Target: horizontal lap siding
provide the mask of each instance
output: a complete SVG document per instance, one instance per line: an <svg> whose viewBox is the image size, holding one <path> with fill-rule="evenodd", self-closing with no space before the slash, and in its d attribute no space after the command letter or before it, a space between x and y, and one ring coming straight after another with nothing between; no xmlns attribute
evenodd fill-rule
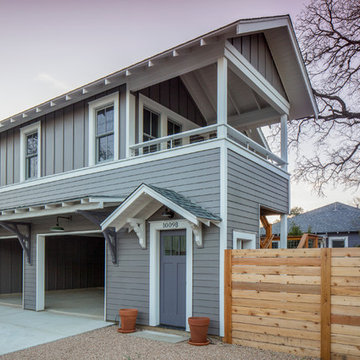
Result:
<svg viewBox="0 0 360 360"><path fill-rule="evenodd" d="M90 194L94 195L127 196L140 184L144 182L157 186L172 189L185 196L190 197L201 206L206 203L206 208L218 215L219 211L219 149L215 149L191 154L174 157L116 169L38 185L0 194L0 208L10 208L35 203L42 203L60 200L66 198L79 197Z"/></svg>
<svg viewBox="0 0 360 360"><path fill-rule="evenodd" d="M134 232L129 233L122 231L118 233L118 246L117 250L118 262L118 266L112 263L110 251L107 252L107 277L106 281L107 287L107 304L106 309L107 319L112 321L116 319L119 308L137 308L139 312L137 322L141 324L148 324L149 320L149 246L145 250L140 248L137 236Z"/></svg>
<svg viewBox="0 0 360 360"><path fill-rule="evenodd" d="M259 207L263 206L281 213L288 213L288 180L252 161L241 156L230 150L228 153L228 247L232 249L232 234L233 230L237 230L256 233L258 237L259 228Z"/></svg>
<svg viewBox="0 0 360 360"><path fill-rule="evenodd" d="M210 318L209 333L217 335L219 334L219 253L220 235L219 228L213 225L209 227L203 226L203 241L204 247L200 249L194 245L193 262L193 316L205 316Z"/></svg>
<svg viewBox="0 0 360 360"><path fill-rule="evenodd" d="M24 299L24 309L35 310L36 308L36 265L35 267L36 261L36 234L32 232L31 241L31 248L30 255L31 259L29 260L31 261L30 265L24 253L24 286L23 290L24 294L23 293Z"/></svg>
<svg viewBox="0 0 360 360"><path fill-rule="evenodd" d="M219 149L214 149L191 154L178 156L167 159L158 160L99 173L62 180L4 193L0 195L0 207L14 207L36 202L41 203L74 197L78 197L86 194L99 195L125 196L130 194L139 184L143 182L174 190L187 197L197 204L218 215L220 211L219 207L220 199ZM149 295L149 252L140 248L136 234L120 233L118 252L119 260L119 265L115 266L111 261L111 255L107 252L107 320L114 320L119 308L124 307L136 306L139 310L139 323L147 324L149 317L148 311L149 307L148 299ZM210 332L218 334L218 281L219 253L219 229L213 225L209 228L203 225L204 233L204 249L194 249L194 280L193 311L194 315L207 314L211 319ZM35 308L35 233L48 232L50 225L33 229L32 255L32 265L25 264L25 307L30 310ZM71 226L82 228L74 219Z"/></svg>

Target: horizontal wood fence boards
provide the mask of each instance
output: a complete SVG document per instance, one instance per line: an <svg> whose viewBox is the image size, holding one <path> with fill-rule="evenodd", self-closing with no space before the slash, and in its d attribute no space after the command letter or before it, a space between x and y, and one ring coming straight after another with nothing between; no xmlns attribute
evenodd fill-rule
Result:
<svg viewBox="0 0 360 360"><path fill-rule="evenodd" d="M225 342L264 349L289 353L301 356L311 356L325 359L360 360L360 248L333 249L323 248L317 249L275 249L239 250L225 250Z"/></svg>

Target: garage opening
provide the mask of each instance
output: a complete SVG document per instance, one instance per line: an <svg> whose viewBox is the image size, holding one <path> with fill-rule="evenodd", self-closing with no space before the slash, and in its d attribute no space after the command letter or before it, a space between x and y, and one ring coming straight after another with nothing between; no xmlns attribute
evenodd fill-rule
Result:
<svg viewBox="0 0 360 360"><path fill-rule="evenodd" d="M87 235L85 236L47 236L45 243L45 309L49 311L87 316L95 318L103 319L104 315L104 290L105 268L105 241L103 237Z"/></svg>
<svg viewBox="0 0 360 360"><path fill-rule="evenodd" d="M23 250L17 238L8 238L4 239L0 239L0 304L16 306L22 307L23 270Z"/></svg>

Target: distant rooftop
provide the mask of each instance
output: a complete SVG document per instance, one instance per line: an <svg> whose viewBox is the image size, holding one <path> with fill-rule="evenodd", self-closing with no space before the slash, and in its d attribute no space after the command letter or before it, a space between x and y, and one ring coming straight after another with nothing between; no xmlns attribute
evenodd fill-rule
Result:
<svg viewBox="0 0 360 360"><path fill-rule="evenodd" d="M355 232L360 231L360 209L355 207L338 202L336 202L331 204L312 210L288 219L288 229L290 229L293 224L299 226L302 232L308 232L309 225L311 228L311 232L319 234L327 233ZM278 223L273 224L273 234L280 234L280 224Z"/></svg>

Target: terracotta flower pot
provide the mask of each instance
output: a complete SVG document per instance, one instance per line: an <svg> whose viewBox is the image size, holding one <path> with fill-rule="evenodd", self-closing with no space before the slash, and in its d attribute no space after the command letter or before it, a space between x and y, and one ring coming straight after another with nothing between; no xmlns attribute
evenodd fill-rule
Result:
<svg viewBox="0 0 360 360"><path fill-rule="evenodd" d="M118 329L118 332L123 333L131 333L136 331L136 320L138 312L138 310L136 309L121 309L120 308L119 313L121 320L121 328Z"/></svg>
<svg viewBox="0 0 360 360"><path fill-rule="evenodd" d="M208 326L209 326L210 319L207 317L189 317L188 320L190 328L191 337L188 342L192 345L202 346L203 345L207 345L211 342L207 339Z"/></svg>

